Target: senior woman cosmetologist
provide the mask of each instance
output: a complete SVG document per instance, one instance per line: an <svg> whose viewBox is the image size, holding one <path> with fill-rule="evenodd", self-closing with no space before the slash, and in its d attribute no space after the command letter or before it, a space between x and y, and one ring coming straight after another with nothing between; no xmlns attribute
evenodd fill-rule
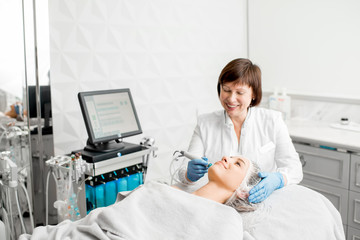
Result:
<svg viewBox="0 0 360 240"><path fill-rule="evenodd" d="M218 94L223 110L199 116L190 144L188 151L199 156L206 156L202 159L192 159L184 168L179 171L179 177L182 183L201 186L206 184L207 178L202 178L207 172L208 162L213 162L225 155L241 155L254 162L260 167L259 175L262 179L260 183L250 190L249 202L256 203L263 201L275 190L281 188L286 185L299 183L303 176L301 163L290 138L288 131L280 112L257 107L261 101L262 96L261 79L261 71L259 67L247 59L240 58L232 61L225 66L219 77L217 87Z"/></svg>

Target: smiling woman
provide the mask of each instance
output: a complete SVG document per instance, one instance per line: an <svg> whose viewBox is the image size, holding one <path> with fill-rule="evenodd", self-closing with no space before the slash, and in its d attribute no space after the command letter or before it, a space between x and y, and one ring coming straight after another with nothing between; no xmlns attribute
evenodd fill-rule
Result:
<svg viewBox="0 0 360 240"><path fill-rule="evenodd" d="M241 184L247 173L251 163L248 159L239 157L226 157L224 156L221 161L216 162L214 166L209 169L209 182L216 180L222 183L223 186L233 191Z"/></svg>
<svg viewBox="0 0 360 240"><path fill-rule="evenodd" d="M194 188L199 188L207 183L205 175L207 171L207 165L226 155L240 155L245 157L258 165L261 170L258 174L263 180L250 191L249 201L253 203L262 202L274 191L288 185L298 183L303 179L302 167L297 153L290 138L286 124L283 120L280 112L258 107L262 98L262 88L261 69L249 59L239 58L231 61L222 69L217 82L217 92L223 110L217 111L199 116L188 150L192 155L205 157L209 160L199 159L192 159L178 171L178 176L181 182Z"/></svg>
<svg viewBox="0 0 360 240"><path fill-rule="evenodd" d="M246 211L252 211L256 209L256 205L248 202L249 192L253 186L260 182L261 179L258 175L259 169L257 165L246 158L241 156L236 156L228 157L224 156L221 161L216 162L208 171L208 176L209 182L204 186L192 193L199 196L216 201L217 202L225 204L232 207L241 212Z"/></svg>

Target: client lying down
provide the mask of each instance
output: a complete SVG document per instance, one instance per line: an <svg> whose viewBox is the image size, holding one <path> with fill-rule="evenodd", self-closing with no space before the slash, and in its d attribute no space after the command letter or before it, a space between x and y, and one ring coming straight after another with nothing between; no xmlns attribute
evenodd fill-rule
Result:
<svg viewBox="0 0 360 240"><path fill-rule="evenodd" d="M233 207L239 211L251 211L255 209L255 205L249 203L247 199L249 190L261 180L258 176L258 167L246 158L240 157L225 157L208 169L209 183L193 193L189 194L167 185L154 182L150 182L132 192L125 198L110 206L93 210L89 215L75 222L67 220L62 222L55 226L36 227L32 235L23 235L18 239L150 239L242 239L243 233L241 216L228 205ZM226 218L226 224L223 223Z"/></svg>
<svg viewBox="0 0 360 240"><path fill-rule="evenodd" d="M216 162L213 166L209 168L208 173L209 182L198 190L192 193L194 194L233 207L240 212L245 211L251 211L255 210L256 205L248 202L249 191L262 179L258 175L259 169L256 164L243 157L237 156L232 157L223 157L221 161Z"/></svg>

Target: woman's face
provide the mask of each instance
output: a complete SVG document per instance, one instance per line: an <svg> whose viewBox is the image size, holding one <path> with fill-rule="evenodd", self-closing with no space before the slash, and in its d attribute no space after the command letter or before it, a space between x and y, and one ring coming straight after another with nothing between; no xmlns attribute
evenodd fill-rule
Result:
<svg viewBox="0 0 360 240"><path fill-rule="evenodd" d="M248 108L250 104L253 97L253 91L251 87L247 85L242 85L235 82L226 83L222 84L220 92L220 101L223 107L230 117L230 118L237 117L241 117L246 116Z"/></svg>
<svg viewBox="0 0 360 240"><path fill-rule="evenodd" d="M213 181L216 182L223 187L233 192L238 188L244 179L251 164L249 160L243 157L236 156L232 157L226 157L224 156L221 161L216 162L215 164L208 169L208 173L209 181Z"/></svg>

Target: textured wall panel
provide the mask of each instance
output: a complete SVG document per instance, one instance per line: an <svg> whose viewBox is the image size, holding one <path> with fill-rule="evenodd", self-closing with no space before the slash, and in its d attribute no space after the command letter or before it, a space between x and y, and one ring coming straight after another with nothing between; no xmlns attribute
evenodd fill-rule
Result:
<svg viewBox="0 0 360 240"><path fill-rule="evenodd" d="M240 0L211 1L205 0L194 1L160 0L130 0L55 0L49 2L50 15L51 65L51 80L53 104L53 117L55 150L56 154L64 154L84 147L87 137L77 98L78 91L124 88L130 88L132 92L144 133L140 136L132 137L125 140L137 143L144 136L153 136L156 140L159 157L150 164L149 176L156 177L168 175L168 167L174 150L187 148L196 120L196 114L212 111L221 107L217 99L216 84L219 73L226 63L234 58L246 56L245 14L244 1Z"/></svg>

